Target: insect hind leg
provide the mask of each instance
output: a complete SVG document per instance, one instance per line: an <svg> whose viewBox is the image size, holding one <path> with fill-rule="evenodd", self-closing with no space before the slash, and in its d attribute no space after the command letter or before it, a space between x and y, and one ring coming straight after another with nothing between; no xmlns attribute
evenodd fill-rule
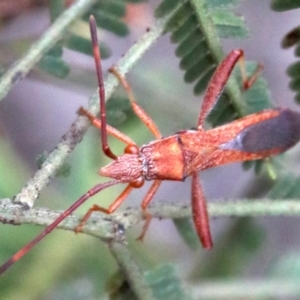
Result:
<svg viewBox="0 0 300 300"><path fill-rule="evenodd" d="M246 69L245 58L244 54L239 58L239 62L241 73L243 84L243 89L246 90L252 87L253 85L256 81L258 77L261 73L263 70L263 65L259 63L253 73L249 76L247 73Z"/></svg>
<svg viewBox="0 0 300 300"><path fill-rule="evenodd" d="M212 110L218 101L224 89L237 62L239 62L240 65L243 84L243 89L246 90L250 88L254 83L263 69L262 65L259 65L252 75L249 77L246 72L244 54L243 50L239 49L235 49L228 54L217 68L212 77L205 92L201 108L198 119L197 127L200 131L203 127L204 122L209 114Z"/></svg>

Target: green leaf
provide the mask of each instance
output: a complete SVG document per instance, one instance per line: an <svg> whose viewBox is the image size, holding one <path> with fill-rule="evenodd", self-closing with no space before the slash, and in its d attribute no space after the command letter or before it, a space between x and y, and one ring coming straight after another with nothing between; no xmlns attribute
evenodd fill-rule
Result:
<svg viewBox="0 0 300 300"><path fill-rule="evenodd" d="M50 16L51 22L54 22L61 14L65 9L65 5L64 1L60 0L52 0L49 2L49 6Z"/></svg>
<svg viewBox="0 0 300 300"><path fill-rule="evenodd" d="M217 103L213 109L210 113L208 117L208 121L215 126L217 126L228 123L232 121L238 117L238 116L232 105L230 104L230 100L226 94L222 94L219 101Z"/></svg>
<svg viewBox="0 0 300 300"><path fill-rule="evenodd" d="M173 300L181 300L183 299L188 300L192 299L187 293L184 289L175 271L173 266L169 265L162 265L150 271L146 272L145 276L147 281L152 289L154 294L154 297L159 300L166 300L164 299Z"/></svg>
<svg viewBox="0 0 300 300"><path fill-rule="evenodd" d="M232 12L228 11L213 11L211 15L212 15L213 22L215 23L218 33L218 35L222 38L244 38L248 36L249 32L244 22L244 18L236 15Z"/></svg>
<svg viewBox="0 0 300 300"><path fill-rule="evenodd" d="M255 82L250 88L243 92L243 97L248 106L248 112L250 113L254 113L268 108L273 107L271 100L270 93L268 89L266 80L263 77L259 76ZM255 72L258 66L259 65L255 62L247 62L246 65L246 72L248 77L251 77ZM242 80L241 73L239 73L238 78L239 81L242 86Z"/></svg>
<svg viewBox="0 0 300 300"><path fill-rule="evenodd" d="M295 97L294 98L295 102L299 104L300 104L300 93L297 93Z"/></svg>
<svg viewBox="0 0 300 300"><path fill-rule="evenodd" d="M180 5L181 0L164 0L166 1L162 1L160 5L157 8L155 12L155 16L158 18L161 18L172 12L178 5Z"/></svg>
<svg viewBox="0 0 300 300"><path fill-rule="evenodd" d="M300 45L298 42L298 46L297 44L296 48L294 52L295 56L300 57Z"/></svg>
<svg viewBox="0 0 300 300"><path fill-rule="evenodd" d="M215 65L211 65L208 69L208 67L204 70L207 72L202 73L201 76L196 83L194 89L194 94L197 95L202 94L206 89L212 76L216 69L216 67ZM215 127L215 124L214 125Z"/></svg>
<svg viewBox="0 0 300 300"><path fill-rule="evenodd" d="M296 103L300 104L300 62L298 61L293 63L288 67L287 72L291 79L290 78L289 88L294 91L295 91L296 94L294 98ZM281 44L282 48L286 49L295 46L295 50L294 52L295 56L300 56L300 26L297 26L287 33L282 40ZM281 4L283 5L287 5L288 8L292 4L288 1L273 1L273 3ZM296 4L300 7L300 2L299 0L297 1L293 1L293 5Z"/></svg>
<svg viewBox="0 0 300 300"><path fill-rule="evenodd" d="M251 169L254 165L256 161L246 161L242 163L243 170L247 171Z"/></svg>
<svg viewBox="0 0 300 300"><path fill-rule="evenodd" d="M127 120L129 115L132 115L132 109L130 103L130 102L127 98L119 97L115 96L115 97L110 98L106 105L107 111L107 118L108 124L109 124L114 127L118 127L119 125L123 123Z"/></svg>
<svg viewBox="0 0 300 300"><path fill-rule="evenodd" d="M291 173L284 173L279 176L276 181L274 185L267 195L267 197L274 199L277 199L292 198L296 199L300 197L300 179L299 175L298 177Z"/></svg>
<svg viewBox="0 0 300 300"><path fill-rule="evenodd" d="M195 231L190 218L180 218L178 219L174 219L173 221L176 228L180 235L188 246L192 249L195 250L199 248L199 240L198 236Z"/></svg>
<svg viewBox="0 0 300 300"><path fill-rule="evenodd" d="M254 167L254 171L256 175L260 174L262 171L264 167L267 162L263 159L258 159L260 160L255 160L249 161L251 160L243 162L243 169L246 171L250 170L253 166ZM269 171L268 173L269 177L273 179L272 174L271 175Z"/></svg>
<svg viewBox="0 0 300 300"><path fill-rule="evenodd" d="M224 9L233 8L235 7L239 4L240 0L209 0L208 2L207 0L207 5L208 9Z"/></svg>
<svg viewBox="0 0 300 300"><path fill-rule="evenodd" d="M188 33L189 33L194 30L195 26L197 26L197 21L195 17L196 16L191 16L191 17L184 19L181 20L182 24L175 29L174 30L171 35L171 41L174 43L178 43L183 41L188 35Z"/></svg>
<svg viewBox="0 0 300 300"><path fill-rule="evenodd" d="M279 12L288 10L295 9L300 7L300 0L272 0L271 3L271 7L274 11L278 11Z"/></svg>
<svg viewBox="0 0 300 300"><path fill-rule="evenodd" d="M167 32L171 32L171 33L178 29L179 27L184 26L184 23L193 16L193 12L190 8L190 5L187 3L183 3L177 6L171 17L165 26L165 31ZM186 32L189 33L190 33L190 31Z"/></svg>
<svg viewBox="0 0 300 300"><path fill-rule="evenodd" d="M190 68L186 71L184 78L185 82L191 83L200 77L213 67L214 67L214 63L211 56L210 55L206 55L199 58L198 56L198 61Z"/></svg>
<svg viewBox="0 0 300 300"><path fill-rule="evenodd" d="M181 300L183 299L188 300L192 300L183 287L178 276L175 271L174 267L171 265L161 265L144 273L146 281L149 285L153 292L154 299L161 300ZM130 285L119 271L118 273L114 274L111 279L108 283L108 290L111 300L133 300L137 299L130 286Z"/></svg>
<svg viewBox="0 0 300 300"><path fill-rule="evenodd" d="M89 55L93 55L91 40L75 34L71 34L66 41L66 47L72 50L76 51ZM101 56L102 58L103 54L101 51Z"/></svg>
<svg viewBox="0 0 300 300"><path fill-rule="evenodd" d="M180 63L180 68L186 70L187 70L193 67L194 63L198 61L198 59L202 59L203 58L201 57L206 55L205 50L205 40L203 39L199 41L198 42L195 47L194 47L184 55L183 55L181 60ZM199 56L199 53L202 53L202 56Z"/></svg>
<svg viewBox="0 0 300 300"><path fill-rule="evenodd" d="M128 35L129 31L127 24L123 21L126 11L126 2L135 3L143 2L146 0L129 0L125 1L121 0L102 0L104 1L99 1L91 7L91 9L83 15L82 19L88 22L90 14L94 15L99 27L107 30L122 37ZM87 39L79 35L73 33L67 32L64 39L60 41L57 45L50 50L41 61L39 65L42 69L50 74L60 78L64 78L69 74L70 66L62 60L55 60L54 57L61 58L63 53L63 47L65 46L71 49L85 54L92 55L91 44L90 39ZM49 9L52 23L65 9L65 6L63 0L54 0L49 2ZM110 56L110 49L104 44L100 42L100 45L102 60Z"/></svg>
<svg viewBox="0 0 300 300"><path fill-rule="evenodd" d="M294 63L289 66L287 70L287 74L291 77L300 77L300 61L298 61Z"/></svg>
<svg viewBox="0 0 300 300"><path fill-rule="evenodd" d="M100 11L96 11L94 14L98 26L111 32L119 36L123 37L128 35L129 34L129 30L127 25L119 18L113 15L106 12Z"/></svg>
<svg viewBox="0 0 300 300"><path fill-rule="evenodd" d="M289 87L292 90L296 92L296 96L294 98L297 103L300 103L299 98L300 100L300 61L296 61L289 66L287 70L287 74L288 74L290 78ZM282 42L286 47L284 48L287 48L287 46L291 46L296 45L295 54L296 56L300 56L300 35L299 37L300 30L297 30L297 33L295 33L295 36L289 38L289 41L285 40Z"/></svg>
<svg viewBox="0 0 300 300"><path fill-rule="evenodd" d="M199 275L212 278L215 277L221 278L222 277L226 277L241 273L251 262L251 260L262 244L264 240L264 233L261 228L250 218L241 218L234 221L234 222L228 231L223 236L218 238L214 245L214 251L209 255L209 259L206 259L200 270Z"/></svg>
<svg viewBox="0 0 300 300"><path fill-rule="evenodd" d="M105 11L105 12L115 16L122 17L124 16L126 12L126 8L123 1L118 1L112 0L110 1L102 1L96 4L94 7L95 10L100 10Z"/></svg>
<svg viewBox="0 0 300 300"><path fill-rule="evenodd" d="M45 55L38 64L39 67L43 70L50 74L59 78L64 78L69 74L70 70L70 69L67 63L65 63L62 59L54 57L55 56Z"/></svg>
<svg viewBox="0 0 300 300"><path fill-rule="evenodd" d="M66 47L75 51L81 52L82 53L93 56L92 46L90 40L72 33L72 35L71 33L66 41ZM105 59L111 56L111 52L107 45L103 43L100 43L101 59Z"/></svg>
<svg viewBox="0 0 300 300"><path fill-rule="evenodd" d="M195 31L190 32L186 37L177 47L175 53L178 57L184 57L187 55L197 47L202 45L202 41L195 29ZM197 56L196 61L199 57L201 58L200 54L198 52L198 58Z"/></svg>
<svg viewBox="0 0 300 300"><path fill-rule="evenodd" d="M289 48L299 43L300 39L300 26L297 26L297 27L293 29L285 35L283 39L282 40L281 45L283 49Z"/></svg>
<svg viewBox="0 0 300 300"><path fill-rule="evenodd" d="M297 78L294 78L290 81L289 86L290 89L294 91L299 91L300 89L300 77L295 77Z"/></svg>
<svg viewBox="0 0 300 300"><path fill-rule="evenodd" d="M264 160L258 160L254 161L254 169L256 175L257 173L257 175L261 173L262 170L264 165Z"/></svg>
<svg viewBox="0 0 300 300"><path fill-rule="evenodd" d="M53 47L53 48L48 51L47 55L52 56L57 58L61 58L63 53L63 48L61 44L61 43L58 44Z"/></svg>

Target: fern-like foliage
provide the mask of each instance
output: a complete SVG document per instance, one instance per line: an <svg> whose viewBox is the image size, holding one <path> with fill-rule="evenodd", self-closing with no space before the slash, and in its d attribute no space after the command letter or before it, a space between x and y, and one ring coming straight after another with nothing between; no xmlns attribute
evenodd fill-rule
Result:
<svg viewBox="0 0 300 300"><path fill-rule="evenodd" d="M300 197L300 176L296 176L295 174L289 173L288 172L284 174L281 174L279 178L278 177L274 185L270 191L268 192L267 197L273 199L286 199L290 198L295 199L299 199Z"/></svg>
<svg viewBox="0 0 300 300"><path fill-rule="evenodd" d="M295 91L296 95L295 96L295 101L300 104L300 62L299 60L289 66L286 73L290 76L291 80L289 86L291 90ZM295 53L294 51L296 57L300 57L300 25L299 25L286 34L283 39L281 45L283 49L289 48L295 46ZM271 8L276 11L280 12L285 11L292 9L300 8L300 0L291 1L277 0L273 0L271 4Z"/></svg>
<svg viewBox="0 0 300 300"><path fill-rule="evenodd" d="M284 11L285 11L298 8L300 7L300 1L298 0L272 0L271 3L271 8L275 11L279 11L277 12Z"/></svg>
<svg viewBox="0 0 300 300"><path fill-rule="evenodd" d="M290 89L296 92L295 99L297 103L300 103L300 62L298 59L297 61L293 63L289 66L287 70L287 74L290 76L291 80L289 85ZM282 41L282 47L284 48L288 48L294 46L295 46L295 52L294 52L296 57L300 57L300 26L298 26L286 34Z"/></svg>
<svg viewBox="0 0 300 300"><path fill-rule="evenodd" d="M189 83L194 83L194 92L196 95L204 92L212 75L224 57L220 38L230 38L239 39L247 37L248 30L242 17L234 13L233 9L239 4L239 0L215 0L211 1L197 0L164 0L156 11L156 17L162 17L168 14L173 14L164 31L171 33L171 41L177 44L176 54L180 59L180 68L184 70L184 80ZM224 124L248 114L253 113L272 106L266 82L260 75L255 83L249 90L245 91L241 90L242 84L242 80L240 72L236 72L235 80L231 79L217 104L209 115L208 120L213 126ZM253 74L257 66L257 63L251 62L246 62L246 70L249 75ZM255 169L258 173L262 167L262 163L258 161L257 163L249 162L244 166L246 170L255 164Z"/></svg>
<svg viewBox="0 0 300 300"><path fill-rule="evenodd" d="M98 27L111 32L121 37L125 36L129 34L129 28L122 18L125 16L127 3L134 3L143 2L146 0L103 0L97 2L82 18L83 20L88 22L89 16L93 14L97 22ZM67 32L64 39L54 47L43 57L39 63L40 68L54 76L61 78L65 78L70 72L70 67L67 62L64 61L62 57L64 47L89 55L92 55L91 43L90 39L83 37L72 32ZM49 1L49 8L52 23L64 10L64 1ZM110 49L106 44L100 43L101 54L104 59L110 56Z"/></svg>
<svg viewBox="0 0 300 300"><path fill-rule="evenodd" d="M173 1L169 0L164 0L156 11L156 16L161 17L173 12L173 15L167 25L166 32L171 32L171 41L178 44L176 51L176 55L180 58L180 67L185 71L184 80L189 83L195 82L194 93L199 94L204 92L211 77L217 66L224 57L221 45L220 38L245 38L248 34L248 30L245 25L243 18L235 14L232 10L237 6L239 1L235 0L222 0L206 1L198 1L190 0L186 1L180 0ZM209 120L213 126L225 123L249 113L255 112L271 106L269 95L267 91L265 82L260 76L257 81L251 89L244 93L237 92L237 87L232 85L223 93L222 98L209 116ZM246 68L250 75L254 71L255 65L249 64Z"/></svg>

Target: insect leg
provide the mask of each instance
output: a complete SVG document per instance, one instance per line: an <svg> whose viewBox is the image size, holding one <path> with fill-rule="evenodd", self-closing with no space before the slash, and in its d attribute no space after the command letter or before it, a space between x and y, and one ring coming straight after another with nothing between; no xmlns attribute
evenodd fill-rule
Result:
<svg viewBox="0 0 300 300"><path fill-rule="evenodd" d="M143 213L144 213L145 221L142 231L140 235L137 239L142 241L148 229L152 218L151 214L147 211L147 208L153 197L159 187L161 183L161 181L159 180L154 180L154 181L143 200L141 205Z"/></svg>
<svg viewBox="0 0 300 300"><path fill-rule="evenodd" d="M250 88L254 84L258 77L261 73L263 69L263 66L260 64L258 64L256 69L252 75L250 76L247 75L246 70L245 61L245 57L243 53L239 59L239 64L240 66L243 83L243 89L246 90Z"/></svg>
<svg viewBox="0 0 300 300"><path fill-rule="evenodd" d="M107 124L106 127L107 133L123 142L128 145L136 145L134 141L126 135L113 127ZM94 126L100 129L102 128L101 124L102 124L100 119L99 119L88 111L82 107L80 107L77 114L84 115L89 118L89 119L93 126Z"/></svg>
<svg viewBox="0 0 300 300"><path fill-rule="evenodd" d="M243 82L243 89L248 89L252 86L263 69L262 65L258 65L258 66L254 73L249 77L246 73L244 54L241 49L237 49L230 52L221 63L217 68L212 77L209 83L205 93L201 109L199 114L197 126L199 129L203 127L203 124L206 118L213 108L217 102L230 76L235 65L239 60Z"/></svg>
<svg viewBox="0 0 300 300"><path fill-rule="evenodd" d="M211 236L209 219L206 200L198 177L198 175L195 171L192 175L192 212L193 218L197 233L201 241L203 248L207 249L211 249L213 245Z"/></svg>
<svg viewBox="0 0 300 300"><path fill-rule="evenodd" d="M206 118L213 108L217 102L228 80L231 73L239 58L243 56L243 52L241 49L237 49L230 52L221 63L217 68L209 82L208 86L205 93L200 112L198 119L197 126L199 129L203 127L203 124Z"/></svg>
<svg viewBox="0 0 300 300"><path fill-rule="evenodd" d="M98 211L98 212L102 212L106 214L112 214L123 202L128 196L132 190L134 188L130 185L127 185L127 186L114 202L107 208L104 208L95 204L91 207L83 217L80 222L79 224L74 231L77 233L82 231L82 229L84 225L90 217L92 213Z"/></svg>
<svg viewBox="0 0 300 300"><path fill-rule="evenodd" d="M139 106L135 100L134 96L130 87L130 86L125 78L113 67L111 69L110 67L110 72L114 74L118 79L124 88L128 95L132 108L135 113L141 120L155 137L159 140L162 136L159 130L154 122L150 116Z"/></svg>
<svg viewBox="0 0 300 300"><path fill-rule="evenodd" d="M93 51L95 63L99 90L100 108L100 118L102 126L101 127L101 137L102 149L105 155L112 159L116 159L117 157L111 150L108 144L107 137L107 126L106 115L105 94L102 71L101 62L101 56L97 34L97 27L95 19L93 16L90 16L90 29L92 44Z"/></svg>

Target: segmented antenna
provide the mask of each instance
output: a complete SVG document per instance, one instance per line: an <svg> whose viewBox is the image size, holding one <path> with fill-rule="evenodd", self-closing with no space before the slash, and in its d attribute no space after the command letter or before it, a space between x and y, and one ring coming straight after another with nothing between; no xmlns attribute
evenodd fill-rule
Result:
<svg viewBox="0 0 300 300"><path fill-rule="evenodd" d="M120 180L115 180L103 183L97 185L86 193L65 211L52 223L43 231L35 238L26 245L9 259L2 265L0 267L0 275L6 271L11 265L17 261L33 248L38 242L42 240L45 236L51 232L68 216L80 206L87 200L94 195L106 188L121 182Z"/></svg>
<svg viewBox="0 0 300 300"><path fill-rule="evenodd" d="M94 16L90 15L90 29L92 44L93 51L95 63L99 90L100 108L101 131L102 149L105 155L114 160L118 157L111 151L111 150L108 144L107 139L107 131L106 124L107 126L106 116L105 93L101 63L101 54L99 48L97 33L97 27L96 22Z"/></svg>

